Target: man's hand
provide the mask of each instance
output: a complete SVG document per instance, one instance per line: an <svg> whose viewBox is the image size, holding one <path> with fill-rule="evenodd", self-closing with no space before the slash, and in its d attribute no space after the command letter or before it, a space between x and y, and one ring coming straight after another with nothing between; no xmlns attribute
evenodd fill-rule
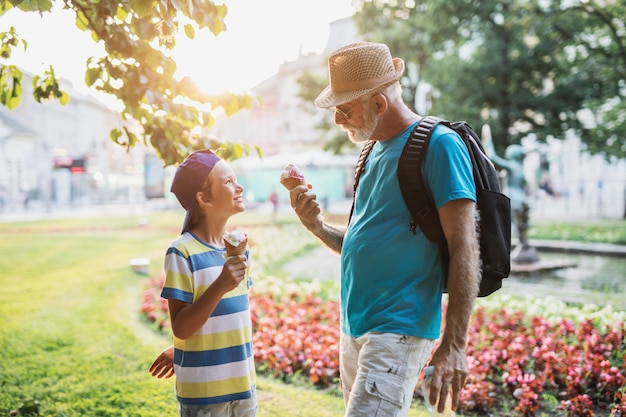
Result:
<svg viewBox="0 0 626 417"><path fill-rule="evenodd" d="M323 217L321 215L321 209L319 203L316 199L316 194L311 191L311 185L299 185L290 190L290 202L292 207L303 225L310 231L314 233L317 230L321 229Z"/></svg>
<svg viewBox="0 0 626 417"><path fill-rule="evenodd" d="M452 409L457 410L461 390L465 384L468 374L466 354L465 349L459 349L448 346L442 344L435 352L430 364L434 366L434 373L430 381L430 394L427 400L434 406L438 404L437 408L440 413L444 411L445 403L448 395L452 394Z"/></svg>

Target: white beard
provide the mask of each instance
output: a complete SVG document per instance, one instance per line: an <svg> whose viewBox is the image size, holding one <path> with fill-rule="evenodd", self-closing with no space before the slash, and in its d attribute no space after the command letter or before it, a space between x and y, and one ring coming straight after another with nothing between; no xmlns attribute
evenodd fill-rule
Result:
<svg viewBox="0 0 626 417"><path fill-rule="evenodd" d="M374 108L367 103L364 103L364 115L363 113L364 126L359 129L344 129L348 134L349 138L353 143L357 144L365 142L369 140L374 132L378 124L379 117L376 113Z"/></svg>

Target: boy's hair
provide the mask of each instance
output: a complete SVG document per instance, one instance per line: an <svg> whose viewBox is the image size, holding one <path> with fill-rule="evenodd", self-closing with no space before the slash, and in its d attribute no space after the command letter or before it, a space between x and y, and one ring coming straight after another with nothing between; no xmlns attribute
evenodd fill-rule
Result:
<svg viewBox="0 0 626 417"><path fill-rule="evenodd" d="M217 162L221 160L211 149L203 149L205 150L196 151L189 155L179 166L176 171L172 182L171 191L176 197L181 205L187 211L181 232L181 234L189 230L195 222L194 210L196 203L196 197L197 192L205 190L207 182L207 178Z"/></svg>
<svg viewBox="0 0 626 417"><path fill-rule="evenodd" d="M203 201L208 201L211 197L211 188L212 180L213 176L211 175L212 171L207 176L204 181L201 187L200 191L204 193ZM201 222L203 215L202 210L193 210L193 212L190 219L186 226L186 230L190 230L194 228L197 224Z"/></svg>

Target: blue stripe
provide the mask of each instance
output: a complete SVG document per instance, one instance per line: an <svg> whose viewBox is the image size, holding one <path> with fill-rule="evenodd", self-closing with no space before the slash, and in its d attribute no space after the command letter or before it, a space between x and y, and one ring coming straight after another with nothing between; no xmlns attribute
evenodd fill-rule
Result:
<svg viewBox="0 0 626 417"><path fill-rule="evenodd" d="M180 290L180 289L168 287L164 287L161 293L161 297L167 299L174 299L182 301L188 303L192 303L193 299L192 293Z"/></svg>
<svg viewBox="0 0 626 417"><path fill-rule="evenodd" d="M202 252L202 253L190 255L189 260L191 266L191 270L194 272L202 269L210 267L223 266L225 262L224 251L220 250L211 250L213 251Z"/></svg>
<svg viewBox="0 0 626 417"><path fill-rule="evenodd" d="M252 356L252 342L241 345L216 350L198 351L187 351L183 353L180 349L175 349L174 356L174 363L177 365L190 368L193 367L212 366L226 364L228 363L242 361ZM184 363L180 363L183 361L184 356Z"/></svg>
<svg viewBox="0 0 626 417"><path fill-rule="evenodd" d="M211 317L221 316L236 313L250 309L249 308L249 302L247 293L239 296L227 298L222 298L219 302L211 315Z"/></svg>
<svg viewBox="0 0 626 417"><path fill-rule="evenodd" d="M188 398L177 396L178 401L186 405L210 405L223 403L235 401L239 400L250 399L252 396L252 394L256 389L255 385L252 385L250 390L238 393L236 393L220 396L204 398Z"/></svg>

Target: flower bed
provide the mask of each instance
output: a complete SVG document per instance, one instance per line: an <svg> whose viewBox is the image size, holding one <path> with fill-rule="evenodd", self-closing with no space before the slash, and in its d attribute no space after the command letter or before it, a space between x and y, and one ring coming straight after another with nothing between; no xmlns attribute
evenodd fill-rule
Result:
<svg viewBox="0 0 626 417"><path fill-rule="evenodd" d="M487 415L496 410L513 409L514 415L535 416L547 410L566 416L590 416L597 415L626 417L626 347L624 339L626 312L613 312L610 307L600 308L593 306L571 307L555 299L523 299L497 295L479 300L472 319L467 350L470 375L461 397L461 410ZM313 289L284 284L280 293L277 286L266 286L275 292L251 293L254 353L258 371L286 380L298 375L306 376L314 385L326 387L336 384L339 373L339 307L337 301L321 299ZM164 277L147 279L141 309L147 320L160 329L168 329L167 305L157 296Z"/></svg>
<svg viewBox="0 0 626 417"><path fill-rule="evenodd" d="M500 402L513 402L515 411L524 416L534 416L550 402L556 402L563 416L594 416L594 409L599 413L610 411L615 416L626 416L626 375L624 368L626 356L624 312L613 312L610 307L600 308L591 305L580 308L571 307L553 298L538 299L534 298L522 299L501 296L478 306L473 316L467 353L469 360L470 376L461 397L464 409L485 411Z"/></svg>

